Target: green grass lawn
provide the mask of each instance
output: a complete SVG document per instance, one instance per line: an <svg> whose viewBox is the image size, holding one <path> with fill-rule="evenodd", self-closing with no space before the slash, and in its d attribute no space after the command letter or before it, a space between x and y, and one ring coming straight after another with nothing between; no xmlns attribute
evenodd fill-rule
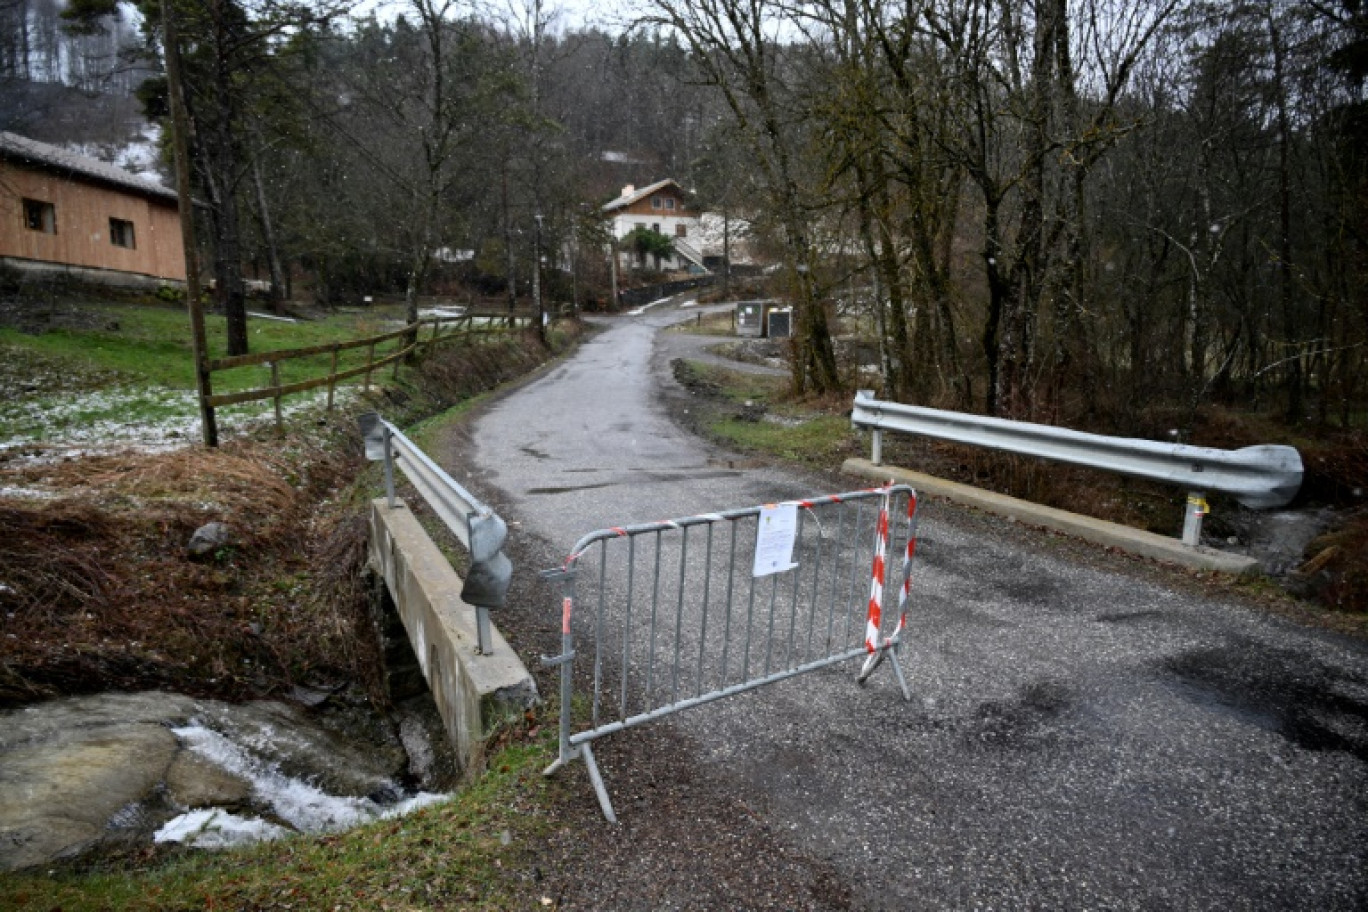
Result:
<svg viewBox="0 0 1368 912"><path fill-rule="evenodd" d="M35 336L8 329L0 329L0 344L16 346L67 364L73 368L97 371L172 389L193 390L196 385L188 314L180 307L141 305L91 305L87 309L92 319L90 329L57 328ZM336 314L320 320L289 322L258 318L248 320L249 347L253 353L313 346L376 335L393 328L383 312ZM234 391L269 385L269 370L264 366L252 366L213 374L214 392ZM281 362L282 381L286 383L326 374L332 365L330 354ZM226 355L226 322L221 315L206 315L207 342L210 358ZM340 368L364 364L365 349L342 352ZM396 343L389 342L384 350L392 350Z"/></svg>
<svg viewBox="0 0 1368 912"><path fill-rule="evenodd" d="M0 327L0 399L9 406L0 413L0 442L81 445L198 436L198 410L189 318L182 307L161 304L85 304L79 308L79 326L59 325L36 334ZM248 320L249 349L254 354L320 346L383 335L403 325L398 308L377 308L294 322L254 317ZM366 346L339 352L335 366L331 352L279 361L279 384L287 385L365 366L368 356ZM257 364L212 373L212 392L218 395L275 386L269 365ZM218 409L223 419L231 424L270 416L271 400L258 400ZM225 320L219 315L206 316L209 357L226 356ZM327 394L326 385L282 400L287 412L320 404ZM403 340L394 338L376 345L377 358L399 351ZM394 368L387 365L376 370L371 382L387 382ZM338 387L360 389L365 379L361 374L343 381Z"/></svg>
<svg viewBox="0 0 1368 912"><path fill-rule="evenodd" d="M787 378L736 371L708 363L689 361L684 369L711 390L714 407L701 410L706 414L701 429L712 438L736 450L822 469L840 465L846 457L859 453L860 444L848 418L792 398Z"/></svg>

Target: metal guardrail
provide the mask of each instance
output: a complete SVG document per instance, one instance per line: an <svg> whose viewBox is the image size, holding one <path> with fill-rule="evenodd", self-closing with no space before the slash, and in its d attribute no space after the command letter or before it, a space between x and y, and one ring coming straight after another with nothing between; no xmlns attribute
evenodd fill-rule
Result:
<svg viewBox="0 0 1368 912"><path fill-rule="evenodd" d="M856 681L862 685L888 655L905 700L911 696L898 659L905 616L916 530L916 494L907 484L598 531L580 538L563 567L542 574L560 585L562 597L562 653L542 660L561 669L560 753L544 774L551 775L576 758L584 760L604 814L611 823L617 821L592 752L592 740L682 711L854 658L866 658ZM580 673L590 715L588 729L572 733L575 645L572 622L581 611L587 617L578 625L593 636ZM896 610L883 611L886 570L902 554ZM619 679L609 682L608 664L614 665Z"/></svg>
<svg viewBox="0 0 1368 912"><path fill-rule="evenodd" d="M461 599L476 608L478 647L480 654L491 654L491 642L489 609L503 607L511 578L511 561L502 551L508 528L501 518L453 479L394 426L375 413L366 413L359 418L367 460L383 462L387 498L390 508L396 507L394 468L396 464L436 514L460 541L471 556L471 566L465 577Z"/></svg>
<svg viewBox="0 0 1368 912"><path fill-rule="evenodd" d="M1182 541L1193 548L1199 544L1202 518L1207 514L1206 492L1215 491L1232 495L1242 504L1259 510L1287 505L1296 495L1304 475L1300 454L1293 446L1259 445L1232 451L1138 439L1103 436L1056 427L939 410L876 400L872 391L860 389L855 396L852 423L873 430L871 462L882 465L882 431L889 430L1001 450L1182 486L1189 490Z"/></svg>

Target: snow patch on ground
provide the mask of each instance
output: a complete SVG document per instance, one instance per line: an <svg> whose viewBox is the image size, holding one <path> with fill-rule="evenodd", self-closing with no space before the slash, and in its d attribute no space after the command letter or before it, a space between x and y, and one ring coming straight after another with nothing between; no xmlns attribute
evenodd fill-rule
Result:
<svg viewBox="0 0 1368 912"><path fill-rule="evenodd" d="M467 312L467 308L463 306L458 305L454 306L443 306L419 309L419 319L430 319L434 318L451 319L457 319L464 316Z"/></svg>
<svg viewBox="0 0 1368 912"><path fill-rule="evenodd" d="M628 316L640 316L650 309L668 303L671 299L668 297L659 299L627 312Z"/></svg>
<svg viewBox="0 0 1368 912"><path fill-rule="evenodd" d="M38 463L129 450L161 452L196 442L202 436L197 396L191 391L137 387L116 387L107 389L44 396L10 397L0 425L0 461ZM220 432L250 430L275 420L273 406L269 400L219 408L216 412ZM326 405L326 388L282 399L282 415L286 420L313 411L321 411ZM336 390L336 401L342 402L356 393L348 387Z"/></svg>

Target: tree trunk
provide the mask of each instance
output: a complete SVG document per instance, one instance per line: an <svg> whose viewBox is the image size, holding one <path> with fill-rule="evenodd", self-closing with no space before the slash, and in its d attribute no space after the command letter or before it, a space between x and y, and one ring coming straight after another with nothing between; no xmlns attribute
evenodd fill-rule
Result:
<svg viewBox="0 0 1368 912"><path fill-rule="evenodd" d="M272 311L278 315L282 312L282 303L285 298L285 288L284 273L272 221L259 161L255 156L252 164L259 219L266 249L270 281L270 299Z"/></svg>
<svg viewBox="0 0 1368 912"><path fill-rule="evenodd" d="M214 59L213 72L214 124L209 136L212 147L207 152L207 177L213 186L213 201L216 301L225 318L227 354L231 355L246 354L249 349L246 304L241 264L241 236L236 194L237 173L239 165L234 133L236 112L233 96L233 74L229 51L232 39L224 7L227 0L213 0L210 7L213 24Z"/></svg>
<svg viewBox="0 0 1368 912"><path fill-rule="evenodd" d="M510 313L516 309L516 263L514 249L514 233L508 188L508 176L506 162L501 171L501 206L503 218L503 228L506 262L506 274L507 308Z"/></svg>
<svg viewBox="0 0 1368 912"><path fill-rule="evenodd" d="M985 413L991 416L998 415L1002 404L1001 369L1002 347L1000 339L1003 313L1008 291L1001 269L1001 244L999 217L1000 200L992 192L985 192L984 238L984 251L985 273L989 292L988 306L981 338L981 346L986 362L988 375L985 397Z"/></svg>

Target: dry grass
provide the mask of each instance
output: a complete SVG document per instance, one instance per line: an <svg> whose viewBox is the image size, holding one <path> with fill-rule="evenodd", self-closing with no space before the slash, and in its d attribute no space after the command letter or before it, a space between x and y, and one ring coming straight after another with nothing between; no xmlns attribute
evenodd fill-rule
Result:
<svg viewBox="0 0 1368 912"><path fill-rule="evenodd" d="M92 690L167 687L197 694L239 698L272 692L297 681L321 677L334 680L366 679L363 650L354 644L366 641L364 602L320 597L310 580L320 574L332 580L357 575L361 565L360 531L316 502L321 488L350 482L359 466L308 445L283 446L241 440L216 451L193 448L168 453L108 456L12 471L0 475L6 486L42 492L44 497L0 497L0 614L1 705L13 705L44 697ZM226 523L234 534L229 544L203 559L193 559L185 547L196 528L212 520Z"/></svg>
<svg viewBox="0 0 1368 912"><path fill-rule="evenodd" d="M370 489L352 416L297 430L285 438L237 439L211 451L197 446L156 454L103 455L40 465L0 465L0 703L0 708L54 696L114 689L164 688L198 696L243 699L279 693L295 684L361 683L380 702L379 665L364 576L366 529L360 504ZM383 393L385 417L404 425L535 368L549 353L528 337L504 337L488 344L446 347ZM216 520L233 530L229 544L202 558L191 558L186 546L197 528Z"/></svg>

